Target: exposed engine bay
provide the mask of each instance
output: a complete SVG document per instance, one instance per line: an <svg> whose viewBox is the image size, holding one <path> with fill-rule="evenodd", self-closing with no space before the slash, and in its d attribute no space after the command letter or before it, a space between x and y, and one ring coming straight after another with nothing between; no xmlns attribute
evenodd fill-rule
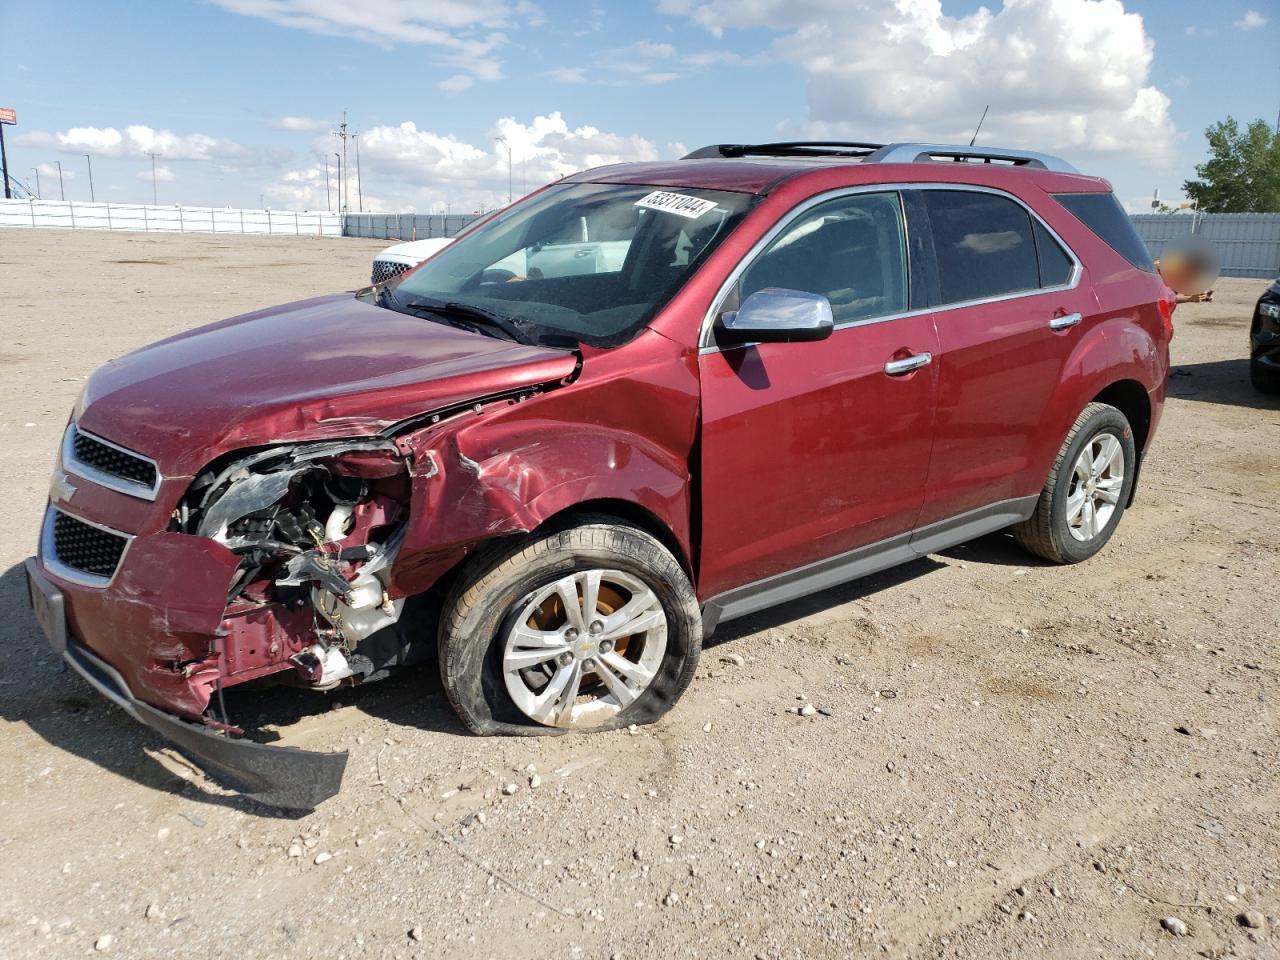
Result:
<svg viewBox="0 0 1280 960"><path fill-rule="evenodd" d="M393 628L401 616L406 600L389 595L389 571L406 533L410 487L408 461L393 442L382 440L276 446L216 462L197 476L171 520L170 531L204 536L227 547L240 560L229 590L219 642L217 689L293 666L295 681L318 690L383 677L390 667L404 661L408 647Z"/></svg>

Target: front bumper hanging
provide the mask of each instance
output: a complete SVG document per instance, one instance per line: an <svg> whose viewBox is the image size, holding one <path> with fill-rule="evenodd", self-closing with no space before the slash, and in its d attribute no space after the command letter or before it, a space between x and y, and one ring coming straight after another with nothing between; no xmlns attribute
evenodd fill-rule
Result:
<svg viewBox="0 0 1280 960"><path fill-rule="evenodd" d="M293 810L310 810L339 791L348 758L347 752L323 753L234 739L202 725L171 715L135 698L119 672L68 634L63 595L41 572L35 558L27 558L25 565L32 608L53 650L102 695L130 714L134 719L169 739L183 754L227 786L266 805Z"/></svg>

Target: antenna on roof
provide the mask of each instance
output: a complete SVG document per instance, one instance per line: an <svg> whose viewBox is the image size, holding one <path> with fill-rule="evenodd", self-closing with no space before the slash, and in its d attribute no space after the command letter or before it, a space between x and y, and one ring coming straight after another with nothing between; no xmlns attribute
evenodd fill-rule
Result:
<svg viewBox="0 0 1280 960"><path fill-rule="evenodd" d="M989 109L989 104L984 107L982 115L973 135L968 145L973 146Z"/></svg>

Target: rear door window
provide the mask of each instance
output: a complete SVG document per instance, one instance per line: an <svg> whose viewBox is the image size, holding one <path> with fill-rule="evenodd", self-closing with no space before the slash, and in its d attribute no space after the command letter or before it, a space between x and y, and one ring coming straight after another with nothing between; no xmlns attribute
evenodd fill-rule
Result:
<svg viewBox="0 0 1280 960"><path fill-rule="evenodd" d="M1055 199L1065 207L1099 237L1135 267L1148 272L1155 272L1154 263L1146 246L1135 230L1130 219L1112 193L1080 193L1054 194Z"/></svg>
<svg viewBox="0 0 1280 960"><path fill-rule="evenodd" d="M937 263L941 305L984 299L1040 288L1041 284L1032 219L1022 206L1010 199L993 194L969 191L925 190L920 193L928 212Z"/></svg>

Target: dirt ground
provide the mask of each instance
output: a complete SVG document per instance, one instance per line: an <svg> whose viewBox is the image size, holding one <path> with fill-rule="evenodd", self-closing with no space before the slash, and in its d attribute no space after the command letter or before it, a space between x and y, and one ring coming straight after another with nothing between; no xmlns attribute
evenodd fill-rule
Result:
<svg viewBox="0 0 1280 960"><path fill-rule="evenodd" d="M534 739L472 739L454 719L431 668L328 696L278 689L229 697L232 712L279 724L286 744L352 752L343 792L307 817L282 816L220 790L54 660L27 609L20 561L34 548L55 447L83 377L106 360L159 337L240 311L364 283L377 241L7 231L0 234L0 526L0 878L0 957L281 957L841 958L845 957L1280 957L1280 668L1277 590L1280 580L1280 404L1250 391L1245 360L1248 314L1265 281L1223 280L1213 304L1179 308L1172 395L1134 507L1100 557L1069 569L1037 563L1001 534L724 627L704 654L700 677L665 721L633 733ZM1161 928L1168 916L1186 923L1185 937ZM1252 930L1236 916L1258 910Z"/></svg>

